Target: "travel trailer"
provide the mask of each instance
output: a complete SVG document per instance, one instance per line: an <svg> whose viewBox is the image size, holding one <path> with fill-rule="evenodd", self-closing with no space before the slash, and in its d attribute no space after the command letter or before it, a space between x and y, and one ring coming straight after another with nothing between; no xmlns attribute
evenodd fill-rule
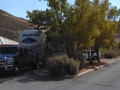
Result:
<svg viewBox="0 0 120 90"><path fill-rule="evenodd" d="M46 33L46 30L42 30L34 29L32 30L26 30L21 32L19 36L19 44L20 46L24 46L28 49L29 53L33 53L37 54L37 55L39 59L40 62L41 59L49 49L49 52L52 48L51 43L48 41L45 33Z"/></svg>

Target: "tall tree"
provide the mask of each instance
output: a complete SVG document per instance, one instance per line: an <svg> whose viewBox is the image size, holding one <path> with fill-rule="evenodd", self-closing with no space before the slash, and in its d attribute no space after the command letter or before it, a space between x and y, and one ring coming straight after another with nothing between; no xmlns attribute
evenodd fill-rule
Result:
<svg viewBox="0 0 120 90"><path fill-rule="evenodd" d="M68 51L68 56L70 57L75 53L72 53L76 51L74 50L76 50L74 46L75 46L76 37L75 35L76 33L74 31L73 26L76 24L74 14L74 7L68 4L67 1L68 0L55 0L57 1L53 0L48 0L48 4L50 8L51 6L51 11L55 12L54 13L54 16L53 21L50 26L51 26L51 30L57 31L54 33L57 33L57 36L55 36L59 38L56 38L55 43L57 40L59 45L64 45L62 46L66 47L67 53Z"/></svg>
<svg viewBox="0 0 120 90"><path fill-rule="evenodd" d="M99 30L99 35L96 37L95 38L94 48L98 55L97 54L98 58L98 62L100 62L99 58L99 54L98 52L100 47L109 46L115 37L117 28L117 24L115 20L116 20L117 15L117 11L115 7L110 7L110 4L108 0L101 1L99 0L94 0L93 4L93 8L96 8L95 12L98 14L96 19L97 19L95 23L96 29L98 32Z"/></svg>
<svg viewBox="0 0 120 90"><path fill-rule="evenodd" d="M75 12L77 24L75 27L75 29L77 37L77 42L80 49L88 49L94 45L94 40L93 36L97 36L97 33L100 33L98 32L96 32L96 26L94 25L96 20L95 17L93 19L93 15L96 16L93 10L92 5L90 1L91 0L83 0L85 1L81 0L76 0L75 5ZM92 60L90 60L90 64L92 64Z"/></svg>

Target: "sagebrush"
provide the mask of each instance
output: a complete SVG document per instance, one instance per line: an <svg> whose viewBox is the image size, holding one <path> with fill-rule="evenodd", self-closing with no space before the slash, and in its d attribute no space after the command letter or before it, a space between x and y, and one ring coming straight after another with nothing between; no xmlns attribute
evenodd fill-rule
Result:
<svg viewBox="0 0 120 90"><path fill-rule="evenodd" d="M80 62L77 60L72 59L74 58L69 59L71 58L68 58L68 56L64 54L64 55L55 56L48 58L47 65L46 66L49 73L51 75L59 76L68 74L71 75L75 75L79 69Z"/></svg>

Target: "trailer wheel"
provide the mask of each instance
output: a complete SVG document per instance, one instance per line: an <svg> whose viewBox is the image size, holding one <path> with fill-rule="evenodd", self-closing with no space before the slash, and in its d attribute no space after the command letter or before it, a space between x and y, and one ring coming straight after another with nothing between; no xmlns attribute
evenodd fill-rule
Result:
<svg viewBox="0 0 120 90"><path fill-rule="evenodd" d="M35 62L31 64L31 68L34 70L39 69L39 63L37 62Z"/></svg>

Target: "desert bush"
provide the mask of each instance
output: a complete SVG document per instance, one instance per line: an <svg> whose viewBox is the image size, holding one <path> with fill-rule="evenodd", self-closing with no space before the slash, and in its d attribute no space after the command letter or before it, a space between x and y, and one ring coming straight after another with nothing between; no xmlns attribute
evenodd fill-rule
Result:
<svg viewBox="0 0 120 90"><path fill-rule="evenodd" d="M66 74L73 75L75 75L79 69L80 65L80 62L77 60L75 60L73 58L69 59L69 60L66 64L66 69L65 67L66 73Z"/></svg>
<svg viewBox="0 0 120 90"><path fill-rule="evenodd" d="M46 67L46 64L48 57L47 55L43 55L40 59L39 63L40 61L40 67Z"/></svg>
<svg viewBox="0 0 120 90"><path fill-rule="evenodd" d="M46 67L46 63L48 59L48 56L44 54L45 55L40 55L39 58L40 67L43 67L41 68Z"/></svg>
<svg viewBox="0 0 120 90"><path fill-rule="evenodd" d="M76 59L80 61L79 69L83 69L85 65L86 61L86 57L84 56L82 52L79 51L75 53L73 58Z"/></svg>
<svg viewBox="0 0 120 90"><path fill-rule="evenodd" d="M48 58L49 58L54 55L52 54L46 54L42 55L39 61L40 63L40 67L44 68L43 67L45 68L46 66L46 62L47 64Z"/></svg>
<svg viewBox="0 0 120 90"><path fill-rule="evenodd" d="M104 57L109 59L113 58L113 53L109 52L106 52L104 55Z"/></svg>
<svg viewBox="0 0 120 90"><path fill-rule="evenodd" d="M107 59L116 58L119 54L119 50L117 49L104 49L106 50L102 50L101 54L102 58L109 58Z"/></svg>
<svg viewBox="0 0 120 90"><path fill-rule="evenodd" d="M78 60L74 60L71 58L70 60L67 55L64 54L64 55L55 56L48 58L47 65L46 66L49 73L51 75L59 76L68 74L72 75L76 74L79 68L79 61Z"/></svg>

